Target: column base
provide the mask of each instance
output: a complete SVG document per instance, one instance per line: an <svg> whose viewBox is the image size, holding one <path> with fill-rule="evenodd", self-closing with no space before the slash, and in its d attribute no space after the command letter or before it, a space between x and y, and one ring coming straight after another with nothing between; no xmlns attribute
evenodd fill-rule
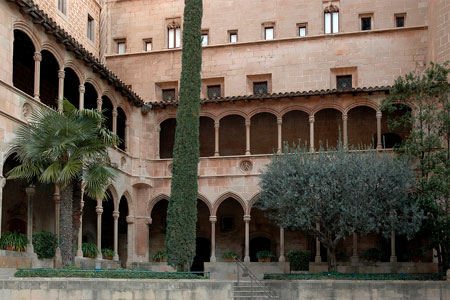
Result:
<svg viewBox="0 0 450 300"><path fill-rule="evenodd" d="M246 155L248 156L252 154L248 151L246 151L245 154Z"/></svg>
<svg viewBox="0 0 450 300"><path fill-rule="evenodd" d="M83 257L83 253L81 249L78 249L76 253L76 257Z"/></svg>
<svg viewBox="0 0 450 300"><path fill-rule="evenodd" d="M285 262L285 256L280 256L279 258L279 262Z"/></svg>
<svg viewBox="0 0 450 300"><path fill-rule="evenodd" d="M58 246L55 250L54 263L54 267L57 268L61 268L62 266L62 260L61 251L59 247Z"/></svg>
<svg viewBox="0 0 450 300"><path fill-rule="evenodd" d="M210 258L210 262L217 262L216 257L215 256L211 256Z"/></svg>
<svg viewBox="0 0 450 300"><path fill-rule="evenodd" d="M321 256L315 256L315 263L321 263L322 261Z"/></svg>
<svg viewBox="0 0 450 300"><path fill-rule="evenodd" d="M245 256L244 258L244 262L250 262L250 257L249 256Z"/></svg>
<svg viewBox="0 0 450 300"><path fill-rule="evenodd" d="M359 263L359 256L351 256L350 261L352 266L353 265L358 265Z"/></svg>
<svg viewBox="0 0 450 300"><path fill-rule="evenodd" d="M118 261L119 259L119 258L118 254L114 254L113 259L113 260Z"/></svg>
<svg viewBox="0 0 450 300"><path fill-rule="evenodd" d="M27 244L26 249L26 253L31 254L31 255L34 254L34 249L33 244L29 243L31 244Z"/></svg>
<svg viewBox="0 0 450 300"><path fill-rule="evenodd" d="M220 153L216 152L215 151L214 156L219 156L219 154Z"/></svg>
<svg viewBox="0 0 450 300"><path fill-rule="evenodd" d="M390 259L391 264L392 263L396 263L397 261L397 256L391 256Z"/></svg>

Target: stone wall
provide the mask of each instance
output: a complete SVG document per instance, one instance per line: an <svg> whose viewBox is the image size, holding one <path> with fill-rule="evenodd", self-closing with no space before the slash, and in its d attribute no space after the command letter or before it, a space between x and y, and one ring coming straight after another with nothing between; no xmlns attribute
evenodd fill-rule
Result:
<svg viewBox="0 0 450 300"><path fill-rule="evenodd" d="M429 60L439 63L442 63L450 59L450 0L434 0L429 2L428 12L429 24Z"/></svg>

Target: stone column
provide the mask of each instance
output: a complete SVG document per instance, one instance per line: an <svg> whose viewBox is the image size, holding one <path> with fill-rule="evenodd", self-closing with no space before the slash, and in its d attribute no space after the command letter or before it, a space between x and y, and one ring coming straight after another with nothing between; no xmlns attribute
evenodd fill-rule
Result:
<svg viewBox="0 0 450 300"><path fill-rule="evenodd" d="M161 147L160 143L160 139L161 127L159 126L158 125L156 129L157 131L157 142L156 146L157 144L156 157L158 159L160 159L160 147Z"/></svg>
<svg viewBox="0 0 450 300"><path fill-rule="evenodd" d="M219 156L219 131L220 125L219 121L215 121L214 123L215 133L215 149L214 156Z"/></svg>
<svg viewBox="0 0 450 300"><path fill-rule="evenodd" d="M81 212L80 217L80 226L78 234L78 245L76 255L76 257L83 257L82 244L82 235L83 215L84 203L83 198L84 192L84 188L82 188L81 193L81 197L80 208Z"/></svg>
<svg viewBox="0 0 450 300"><path fill-rule="evenodd" d="M393 263L397 262L396 250L395 241L395 231L392 231L391 236L391 253L390 262Z"/></svg>
<svg viewBox="0 0 450 300"><path fill-rule="evenodd" d="M344 149L348 149L348 136L347 125L348 117L347 113L343 113L345 114L342 114L343 126L343 145Z"/></svg>
<svg viewBox="0 0 450 300"><path fill-rule="evenodd" d="M316 238L316 249L315 262L317 263L321 263L322 261L320 253L320 242L318 238ZM317 222L316 227L317 228L315 229L320 230L320 226Z"/></svg>
<svg viewBox="0 0 450 300"><path fill-rule="evenodd" d="M382 142L381 127L382 113L381 111L377 111L376 113L377 127L377 150L382 150L383 148Z"/></svg>
<svg viewBox="0 0 450 300"><path fill-rule="evenodd" d="M250 262L249 251L249 223L251 219L251 216L249 215L244 215L243 219L245 223L245 251L244 262Z"/></svg>
<svg viewBox="0 0 450 300"><path fill-rule="evenodd" d="M62 260L60 246L60 232L59 228L60 208L60 190L58 185L55 185L55 188L53 196L55 212L55 219L54 228L55 234L57 238L57 246L55 250L55 260L56 262L60 262Z"/></svg>
<svg viewBox="0 0 450 300"><path fill-rule="evenodd" d="M118 259L119 261L118 250L118 219L120 214L119 211L113 211L113 214L112 214L114 222L114 255L113 259L117 261Z"/></svg>
<svg viewBox="0 0 450 300"><path fill-rule="evenodd" d="M39 52L35 52L33 57L35 62L34 84L34 99L38 101L40 101L40 66L42 59L42 54Z"/></svg>
<svg viewBox="0 0 450 300"><path fill-rule="evenodd" d="M83 110L84 108L84 99L85 89L85 85L83 84L79 86L79 110Z"/></svg>
<svg viewBox="0 0 450 300"><path fill-rule="evenodd" d="M128 152L129 148L129 136L130 122L127 120L125 123L125 129L124 140L125 152Z"/></svg>
<svg viewBox="0 0 450 300"><path fill-rule="evenodd" d="M284 254L285 250L284 233L284 228L281 228L280 226L280 251L279 262L285 262L285 258Z"/></svg>
<svg viewBox="0 0 450 300"><path fill-rule="evenodd" d="M215 226L217 219L217 217L215 216L210 216L209 219L211 223L211 253L210 262L216 262L215 248Z"/></svg>
<svg viewBox="0 0 450 300"><path fill-rule="evenodd" d="M112 123L113 127L112 131L115 133L117 133L117 119L118 113L116 108L113 108L112 113Z"/></svg>
<svg viewBox="0 0 450 300"><path fill-rule="evenodd" d="M277 153L281 153L282 149L282 118L277 118L278 135L278 142Z"/></svg>
<svg viewBox="0 0 450 300"><path fill-rule="evenodd" d="M133 227L135 218L131 215L130 215L126 217L126 221L128 225L127 232L127 267L133 260L134 247L133 238ZM148 222L147 220L147 225L151 225L151 220L150 218ZM148 236L148 231L147 234Z"/></svg>
<svg viewBox="0 0 450 300"><path fill-rule="evenodd" d="M30 186L26 188L27 202L27 241L28 239L26 251L29 254L34 254L34 251L32 241L33 221L33 199L36 191L35 186L31 185Z"/></svg>
<svg viewBox="0 0 450 300"><path fill-rule="evenodd" d="M250 120L245 120L246 132L246 150L245 155L249 155L251 154L250 149Z"/></svg>
<svg viewBox="0 0 450 300"><path fill-rule="evenodd" d="M355 231L353 234L353 253L351 259L351 264L353 265L358 263L359 262L358 249L357 234Z"/></svg>
<svg viewBox="0 0 450 300"><path fill-rule="evenodd" d="M100 112L101 112L102 108L102 99L100 96L97 100L97 111Z"/></svg>
<svg viewBox="0 0 450 300"><path fill-rule="evenodd" d="M313 152L315 151L314 146L314 125L315 119L314 115L310 115L309 117L310 129L310 151Z"/></svg>
<svg viewBox="0 0 450 300"><path fill-rule="evenodd" d="M58 82L59 86L58 91L58 112L62 112L63 111L63 107L62 103L64 96L64 85L65 71L63 70L59 70L58 73Z"/></svg>
<svg viewBox="0 0 450 300"><path fill-rule="evenodd" d="M102 203L102 199L97 199L96 214L97 212L97 242L98 252L97 259L102 259L101 244L101 232L102 234L101 227L102 216L103 210Z"/></svg>
<svg viewBox="0 0 450 300"><path fill-rule="evenodd" d="M6 178L0 175L0 238L1 236L1 232L2 232L1 228L2 220L2 205L3 193L3 189L6 183Z"/></svg>

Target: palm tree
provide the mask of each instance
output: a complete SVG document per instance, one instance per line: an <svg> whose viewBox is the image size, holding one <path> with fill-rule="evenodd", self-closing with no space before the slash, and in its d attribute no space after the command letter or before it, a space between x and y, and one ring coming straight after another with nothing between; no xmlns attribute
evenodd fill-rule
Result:
<svg viewBox="0 0 450 300"><path fill-rule="evenodd" d="M36 183L53 184L60 193L60 223L59 234L61 242L61 254L63 266L72 265L74 256L73 237L79 227L79 218L73 218L74 188L83 186L85 193L93 199L103 199L107 187L115 177L117 171L111 167L107 149L118 144L120 139L112 132L103 126L105 119L102 113L95 110L77 110L69 101L63 100L63 114L44 107L34 112L29 123L20 126L17 132L17 136L13 142L12 148L21 164L11 170L8 174L8 178L20 178Z"/></svg>

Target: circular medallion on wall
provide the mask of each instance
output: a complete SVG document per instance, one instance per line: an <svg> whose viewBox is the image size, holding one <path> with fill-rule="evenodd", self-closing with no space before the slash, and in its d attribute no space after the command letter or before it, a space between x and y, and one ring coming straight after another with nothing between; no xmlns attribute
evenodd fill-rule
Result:
<svg viewBox="0 0 450 300"><path fill-rule="evenodd" d="M240 162L240 170L245 173L250 173L252 171L253 167L253 163L249 160L244 160Z"/></svg>
<svg viewBox="0 0 450 300"><path fill-rule="evenodd" d="M33 111L33 110L32 106L28 103L24 103L22 109L22 113L24 118L25 118L28 122L31 116Z"/></svg>
<svg viewBox="0 0 450 300"><path fill-rule="evenodd" d="M172 174L172 165L173 167L172 163L170 163L167 168L168 168L169 175L170 174Z"/></svg>

